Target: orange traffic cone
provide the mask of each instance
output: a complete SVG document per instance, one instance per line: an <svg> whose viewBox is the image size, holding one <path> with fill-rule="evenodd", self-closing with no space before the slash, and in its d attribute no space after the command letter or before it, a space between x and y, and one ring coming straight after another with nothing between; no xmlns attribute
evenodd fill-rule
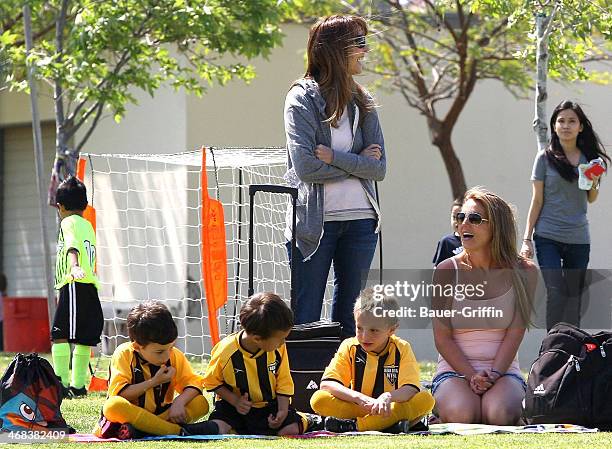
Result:
<svg viewBox="0 0 612 449"><path fill-rule="evenodd" d="M108 380L95 376L95 374L92 374L89 386L88 387L88 391L91 392L97 391L101 391L103 392L108 390Z"/></svg>
<svg viewBox="0 0 612 449"><path fill-rule="evenodd" d="M89 385L87 389L90 392L108 391L108 380L100 377L97 377L94 370L89 362L89 368L91 375L91 379ZM91 357L93 357L93 348L91 351ZM96 364L96 370L98 366L99 358Z"/></svg>

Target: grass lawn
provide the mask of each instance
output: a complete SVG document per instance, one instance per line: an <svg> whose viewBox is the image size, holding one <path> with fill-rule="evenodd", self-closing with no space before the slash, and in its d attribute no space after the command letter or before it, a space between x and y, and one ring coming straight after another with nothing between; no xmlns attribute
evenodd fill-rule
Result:
<svg viewBox="0 0 612 449"><path fill-rule="evenodd" d="M385 436L341 437L326 439L316 439L306 440L285 438L277 440L239 440L235 439L223 441L181 442L176 441L103 443L78 444L79 447L103 448L110 447L126 449L147 448L172 449L176 448L187 449L197 444L212 448L242 449L251 448L275 448L279 449L304 448L323 448L378 449L407 447L411 448L453 448L480 449L493 447L497 449L502 448L580 448L603 448L612 446L612 433L597 433L595 434L546 434L538 435L522 434L463 436ZM64 400L62 404L62 413L67 422L81 433L90 433L99 416L104 399L103 393L94 393L83 399ZM424 379L431 379L435 365L431 363L422 363L422 374ZM52 448L75 447L78 443L55 443L51 444L37 444L36 448ZM13 354L3 353L0 357L0 368L3 372L12 359ZM108 359L102 358L98 368L98 373L107 373ZM196 358L193 362L196 371L201 372L206 365ZM18 448L32 448L34 445L12 444L3 447ZM45 354L46 358L50 359L50 354Z"/></svg>

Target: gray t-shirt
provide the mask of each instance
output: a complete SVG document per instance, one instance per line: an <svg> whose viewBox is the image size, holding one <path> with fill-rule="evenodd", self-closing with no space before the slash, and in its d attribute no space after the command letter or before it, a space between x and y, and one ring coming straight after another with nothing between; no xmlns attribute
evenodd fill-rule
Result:
<svg viewBox="0 0 612 449"><path fill-rule="evenodd" d="M573 244L590 244L590 239L587 212L587 191L579 189L577 179L571 182L565 180L548 161L544 151L539 151L535 159L531 180L544 181L543 205L534 229L536 235L564 243ZM584 154L581 154L579 163L588 163L587 159Z"/></svg>

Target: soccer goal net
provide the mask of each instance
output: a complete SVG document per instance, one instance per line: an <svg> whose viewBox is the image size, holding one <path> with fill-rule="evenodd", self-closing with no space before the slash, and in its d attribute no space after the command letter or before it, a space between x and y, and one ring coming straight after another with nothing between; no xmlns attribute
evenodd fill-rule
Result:
<svg viewBox="0 0 612 449"><path fill-rule="evenodd" d="M206 188L211 199L218 199L223 205L226 235L228 299L218 314L218 329L221 337L239 329L238 315L242 303L247 299L248 267L249 184L283 185L286 166L286 150L282 148L207 148L206 167L202 167L202 150L171 154L86 154L87 166L85 177L90 202L96 210L97 238L97 270L101 283L100 296L105 316L102 352L110 355L117 345L127 340L126 317L130 309L141 301L152 299L164 302L173 314L179 330L178 347L191 356L208 356L212 349L202 268L201 251L202 242L201 227L202 189ZM288 302L290 298L290 272L284 234L288 196L279 194L257 193L254 209L254 291L274 291ZM330 317L331 282L328 284L322 316ZM209 185L201 186L201 172L205 168Z"/></svg>

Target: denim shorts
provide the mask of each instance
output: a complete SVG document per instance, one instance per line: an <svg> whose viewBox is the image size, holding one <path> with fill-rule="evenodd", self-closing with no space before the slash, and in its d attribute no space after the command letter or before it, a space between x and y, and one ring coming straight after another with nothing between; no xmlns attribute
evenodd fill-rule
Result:
<svg viewBox="0 0 612 449"><path fill-rule="evenodd" d="M445 371L435 376L432 382L431 386L431 390L432 396L442 383L446 380L452 378L460 378L465 379L465 376L453 371ZM526 391L527 385L523 377L517 374L513 373L507 373L503 376L507 376L519 382L523 389Z"/></svg>

